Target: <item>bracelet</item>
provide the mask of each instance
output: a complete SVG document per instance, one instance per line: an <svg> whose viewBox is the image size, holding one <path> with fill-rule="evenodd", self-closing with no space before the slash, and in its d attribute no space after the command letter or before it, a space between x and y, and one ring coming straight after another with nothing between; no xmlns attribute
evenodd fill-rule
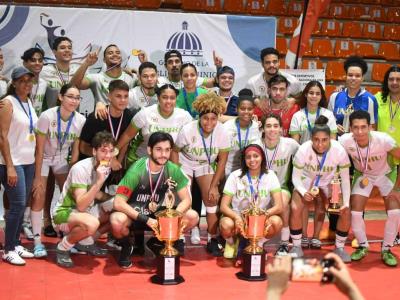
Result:
<svg viewBox="0 0 400 300"><path fill-rule="evenodd" d="M136 219L136 221L138 221L142 223L145 223L146 224L149 219L150 218L146 215L139 213Z"/></svg>

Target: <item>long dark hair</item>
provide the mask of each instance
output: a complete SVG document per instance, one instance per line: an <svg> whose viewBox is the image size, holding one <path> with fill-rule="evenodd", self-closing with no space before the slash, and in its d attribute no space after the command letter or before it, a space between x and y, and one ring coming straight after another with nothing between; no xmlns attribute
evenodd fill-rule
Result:
<svg viewBox="0 0 400 300"><path fill-rule="evenodd" d="M328 119L328 118L322 115L316 119L313 129L312 127L311 135L313 136L317 133L319 132L323 132L330 136L331 132L331 131L328 125L327 125L329 120Z"/></svg>
<svg viewBox="0 0 400 300"><path fill-rule="evenodd" d="M251 147L257 148L260 152L262 157L261 167L260 174L267 173L268 173L268 171L266 167L266 158L265 153L261 146L260 146L256 144L250 144L244 148L241 153L241 173L240 177L242 177L246 175L249 170L248 166L246 165L245 154L247 149Z"/></svg>
<svg viewBox="0 0 400 300"><path fill-rule="evenodd" d="M392 65L386 72L384 76L384 80L383 81L381 91L382 89L382 99L385 104L388 96L390 92L389 90L388 83L389 76L391 72L400 72L400 66L394 65Z"/></svg>
<svg viewBox="0 0 400 300"><path fill-rule="evenodd" d="M301 94L297 103L298 103L301 108L305 108L307 105L307 95L312 87L317 87L320 89L321 93L321 99L318 105L319 105L319 107L327 108L328 104L328 102L326 96L325 91L322 85L319 81L313 80L309 82L308 82Z"/></svg>

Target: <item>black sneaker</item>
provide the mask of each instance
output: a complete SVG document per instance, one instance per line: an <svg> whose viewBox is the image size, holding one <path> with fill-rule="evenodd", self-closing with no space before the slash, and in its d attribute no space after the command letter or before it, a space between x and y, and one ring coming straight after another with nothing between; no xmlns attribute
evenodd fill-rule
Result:
<svg viewBox="0 0 400 300"><path fill-rule="evenodd" d="M281 243L275 253L275 256L284 256L288 255L289 251L289 248L287 243Z"/></svg>
<svg viewBox="0 0 400 300"><path fill-rule="evenodd" d="M126 269L132 267L131 255L133 250L133 246L128 242L126 242L122 244L122 246L118 262L119 266Z"/></svg>
<svg viewBox="0 0 400 300"><path fill-rule="evenodd" d="M58 265L65 268L69 268L74 267L74 264L71 258L70 257L70 252L68 251L59 250L57 247L56 252L56 261L57 265Z"/></svg>
<svg viewBox="0 0 400 300"><path fill-rule="evenodd" d="M53 225L49 225L44 228L44 235L47 237L57 237L57 233L52 226Z"/></svg>
<svg viewBox="0 0 400 300"><path fill-rule="evenodd" d="M93 256L102 257L107 256L108 252L108 250L100 247L95 244L96 243L89 245L82 245L78 243L73 247L76 249L80 252L84 252Z"/></svg>
<svg viewBox="0 0 400 300"><path fill-rule="evenodd" d="M173 247L178 251L180 256L184 256L184 248L185 244L184 240L180 239L178 239L178 240L174 242Z"/></svg>
<svg viewBox="0 0 400 300"><path fill-rule="evenodd" d="M164 247L164 243L161 241L160 241L155 237L151 237L146 243L147 247L153 252L155 256L159 256L160 252Z"/></svg>
<svg viewBox="0 0 400 300"><path fill-rule="evenodd" d="M217 257L219 257L223 255L223 249L224 249L222 245L220 244L216 238L211 238L210 241L208 241L206 248L207 252L208 252L214 256Z"/></svg>

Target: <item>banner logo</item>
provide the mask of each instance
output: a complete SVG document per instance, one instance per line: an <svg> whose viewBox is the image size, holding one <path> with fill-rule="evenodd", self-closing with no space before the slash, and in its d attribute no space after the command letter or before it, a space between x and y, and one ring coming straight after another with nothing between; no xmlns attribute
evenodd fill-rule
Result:
<svg viewBox="0 0 400 300"><path fill-rule="evenodd" d="M195 33L188 31L188 22L184 21L182 24L182 31L174 33L169 39L167 43L167 48L166 46L167 51L172 50L177 50L184 56L188 56L203 57L203 49L202 44L199 38Z"/></svg>
<svg viewBox="0 0 400 300"><path fill-rule="evenodd" d="M29 7L25 6L12 6L8 5L6 6L0 6L0 47L6 44L17 36L22 29L28 17L29 11Z"/></svg>

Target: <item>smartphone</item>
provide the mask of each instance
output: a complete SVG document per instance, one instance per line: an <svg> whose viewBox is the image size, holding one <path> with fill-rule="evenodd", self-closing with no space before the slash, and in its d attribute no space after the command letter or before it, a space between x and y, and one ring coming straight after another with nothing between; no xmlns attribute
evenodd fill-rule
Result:
<svg viewBox="0 0 400 300"><path fill-rule="evenodd" d="M333 279L333 275L329 272L329 268L334 265L334 259L324 259L320 260L315 258L294 258L292 261L292 269L291 280L299 282L315 282L330 283Z"/></svg>

